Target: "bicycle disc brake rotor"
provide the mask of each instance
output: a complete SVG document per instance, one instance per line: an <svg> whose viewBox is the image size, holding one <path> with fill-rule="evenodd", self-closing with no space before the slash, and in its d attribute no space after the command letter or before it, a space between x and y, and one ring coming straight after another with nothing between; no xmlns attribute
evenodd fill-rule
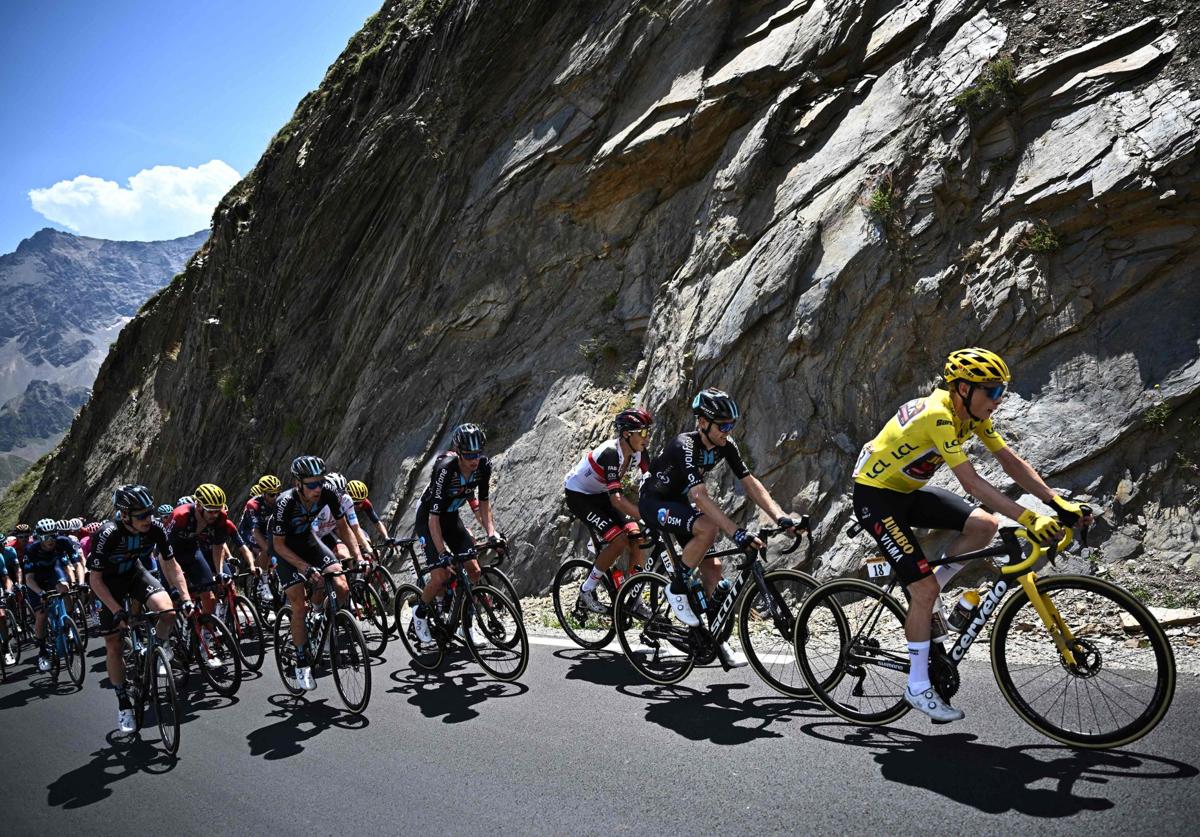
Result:
<svg viewBox="0 0 1200 837"><path fill-rule="evenodd" d="M1081 678L1091 678L1098 674L1102 667L1103 660L1099 648L1087 639L1075 638L1071 644L1071 649L1076 661L1074 665L1070 665L1060 656L1060 661L1064 669L1074 676Z"/></svg>

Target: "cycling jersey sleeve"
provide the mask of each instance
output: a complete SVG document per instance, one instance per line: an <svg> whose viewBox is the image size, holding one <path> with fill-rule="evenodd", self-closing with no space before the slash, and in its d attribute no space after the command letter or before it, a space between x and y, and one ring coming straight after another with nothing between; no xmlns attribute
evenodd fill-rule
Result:
<svg viewBox="0 0 1200 837"><path fill-rule="evenodd" d="M269 524L271 536L284 537L288 536L286 521L291 513L292 505L297 502L293 493L289 491L280 494L277 500L276 507Z"/></svg>
<svg viewBox="0 0 1200 837"><path fill-rule="evenodd" d="M429 514L440 516L448 505L451 479L450 474L450 469L455 463L451 458L449 464L443 463L436 466L431 476L429 510Z"/></svg>
<svg viewBox="0 0 1200 837"><path fill-rule="evenodd" d="M696 449L696 441L692 434L682 434L675 439L680 448L680 454L678 461L682 463L681 469L683 482L682 491L685 495L693 488L704 483L704 472L701 466L701 459L700 454Z"/></svg>
<svg viewBox="0 0 1200 837"><path fill-rule="evenodd" d="M599 456L593 455L592 458L598 467L598 475L605 484L606 490L610 493L620 492L621 488L619 455L616 446L606 444L600 451Z"/></svg>
<svg viewBox="0 0 1200 837"><path fill-rule="evenodd" d="M743 479L750 475L750 470L745 464L740 454L740 450L733 439L728 439L723 449L725 460L736 478Z"/></svg>
<svg viewBox="0 0 1200 837"><path fill-rule="evenodd" d="M345 515L341 505L340 499L336 493L326 487L322 489L321 498L321 503L327 506L330 510L335 521L342 519Z"/></svg>
<svg viewBox="0 0 1200 837"><path fill-rule="evenodd" d="M373 523L378 525L381 521L379 516L376 512L368 499L364 499L361 504L361 508L360 510L365 516L369 520Z"/></svg>
<svg viewBox="0 0 1200 837"><path fill-rule="evenodd" d="M174 550L169 542L164 529L161 524L155 522L149 533L149 538L154 547L162 559L167 560L174 561L175 557Z"/></svg>

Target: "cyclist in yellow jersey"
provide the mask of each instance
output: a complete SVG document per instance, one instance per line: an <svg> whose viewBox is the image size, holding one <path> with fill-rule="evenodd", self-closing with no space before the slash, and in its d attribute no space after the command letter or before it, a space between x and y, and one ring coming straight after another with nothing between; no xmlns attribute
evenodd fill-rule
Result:
<svg viewBox="0 0 1200 837"><path fill-rule="evenodd" d="M942 565L931 571L912 528L946 529L961 532L947 547L946 554L955 555L985 547L995 535L1000 522L996 516L949 491L926 485L943 463L947 463L964 490L988 508L1018 521L1034 539L1044 544L1060 538L1063 525L1091 522L1078 505L1057 496L1026 461L1009 448L992 425L992 415L1003 399L1012 376L1001 357L983 348L970 348L953 351L944 365L942 385L929 396L905 403L860 454L854 470L854 512L860 524L876 539L911 598L905 626L910 662L906 701L940 724L963 718L963 713L944 702L931 686L928 675L931 619L943 636L939 591L962 568L961 564ZM1056 509L1057 519L1026 509L1003 494L975 471L962 448L972 435L982 441L1004 470L1021 488Z"/></svg>

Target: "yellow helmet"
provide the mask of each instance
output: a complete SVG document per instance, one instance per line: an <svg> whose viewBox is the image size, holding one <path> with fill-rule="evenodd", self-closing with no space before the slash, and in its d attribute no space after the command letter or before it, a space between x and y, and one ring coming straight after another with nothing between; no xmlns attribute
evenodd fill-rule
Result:
<svg viewBox="0 0 1200 837"><path fill-rule="evenodd" d="M363 481L357 480L351 480L347 486L348 492L354 502L361 502L367 499L368 495L368 487Z"/></svg>
<svg viewBox="0 0 1200 837"><path fill-rule="evenodd" d="M282 485L278 477L268 474L260 477L251 490L254 494L273 493L277 493L281 491Z"/></svg>
<svg viewBox="0 0 1200 837"><path fill-rule="evenodd" d="M947 383L957 380L963 380L973 383L999 381L1008 384L1011 380L1011 374L1005 362L995 353L986 349L974 347L955 350L949 354L944 366L943 377Z"/></svg>
<svg viewBox="0 0 1200 837"><path fill-rule="evenodd" d="M223 510L226 505L226 496L223 490L217 485L206 483L197 487L193 493L198 505L207 510Z"/></svg>

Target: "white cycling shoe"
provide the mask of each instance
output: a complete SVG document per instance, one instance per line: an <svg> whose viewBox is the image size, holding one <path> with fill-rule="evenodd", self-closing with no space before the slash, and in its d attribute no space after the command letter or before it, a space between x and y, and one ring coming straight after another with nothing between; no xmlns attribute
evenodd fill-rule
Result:
<svg viewBox="0 0 1200 837"><path fill-rule="evenodd" d="M472 626L468 628L470 639L470 644L478 648L485 644L483 639L479 633ZM459 639L466 641L463 626L460 625L455 634Z"/></svg>
<svg viewBox="0 0 1200 837"><path fill-rule="evenodd" d="M725 666L729 668L739 668L747 666L748 662L744 655L734 650L727 641L718 645L718 653Z"/></svg>
<svg viewBox="0 0 1200 837"><path fill-rule="evenodd" d="M932 722L936 724L944 724L963 719L966 715L962 710L954 708L944 701L932 686L920 693L913 693L906 687L904 694L905 701L914 708L930 717Z"/></svg>
<svg viewBox="0 0 1200 837"><path fill-rule="evenodd" d="M419 642L427 644L433 641L427 618L419 616L414 613L411 624L411 626Z"/></svg>
<svg viewBox="0 0 1200 837"><path fill-rule="evenodd" d="M699 618L695 615L690 606L686 592L676 593L668 586L667 594L667 598L678 619L682 622L690 627L697 627L701 624Z"/></svg>
<svg viewBox="0 0 1200 837"><path fill-rule="evenodd" d="M588 612L599 614L609 614L609 608L604 604L598 600L595 590L586 591L581 589L578 596L578 600Z"/></svg>
<svg viewBox="0 0 1200 837"><path fill-rule="evenodd" d="M130 734L136 732L136 727L134 719L134 713L132 709L118 709L117 720L117 731L123 734Z"/></svg>
<svg viewBox="0 0 1200 837"><path fill-rule="evenodd" d="M305 666L297 666L295 670L296 672L296 680L298 688L310 691L316 689L316 684L312 672L311 667Z"/></svg>

